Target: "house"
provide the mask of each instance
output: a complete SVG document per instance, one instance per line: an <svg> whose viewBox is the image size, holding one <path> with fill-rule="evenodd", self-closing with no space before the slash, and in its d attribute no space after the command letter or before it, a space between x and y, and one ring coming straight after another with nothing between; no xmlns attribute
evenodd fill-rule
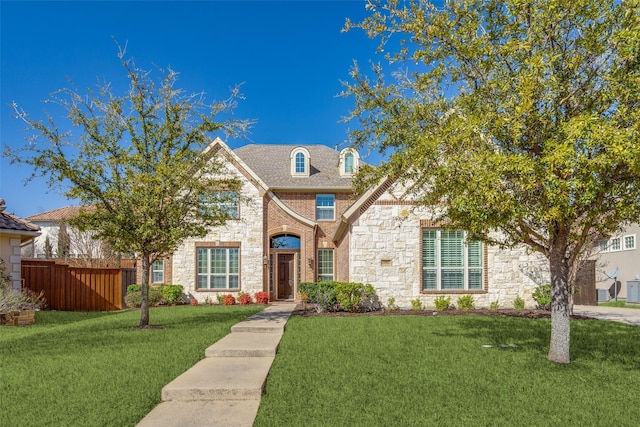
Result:
<svg viewBox="0 0 640 427"><path fill-rule="evenodd" d="M640 280L640 251L637 240L640 233L640 224L635 223L630 225L620 232L598 242L597 252L597 289L608 289L613 286L614 280L618 282L619 289L618 298L627 299L627 282Z"/></svg>
<svg viewBox="0 0 640 427"><path fill-rule="evenodd" d="M26 217L26 220L38 226L42 233L32 241L30 245L24 248L22 255L37 258L47 258L47 252L51 250L51 257L58 257L58 239L61 226L64 227L70 219L77 215L80 211L80 207L72 206L64 207ZM77 257L79 249L75 243L69 249L68 257ZM47 241L51 248L47 249Z"/></svg>
<svg viewBox="0 0 640 427"><path fill-rule="evenodd" d="M0 198L0 257L4 263L5 273L10 276L13 289L21 289L21 247L28 244L35 238L40 235L39 227L6 211L5 201Z"/></svg>
<svg viewBox="0 0 640 427"><path fill-rule="evenodd" d="M525 248L503 249L465 240L465 231L445 231L432 221L429 209L415 205L406 197L402 188L389 179L359 195L352 191L352 179L361 161L357 152L350 148L338 151L322 145L248 145L232 150L218 138L208 149L224 162L226 173L241 180L241 188L226 199L225 207L233 218L223 226L212 228L206 237L184 241L170 259L164 260L163 281L183 285L187 293L200 300L217 293L227 293L268 291L272 300L290 300L296 298L299 283L322 280L361 282L372 284L384 305L393 297L399 306L409 307L412 299L420 299L424 305L433 306L435 297L451 295L453 303L461 295L473 294L477 306L487 306L496 301L503 307L512 307L513 300L519 296L532 306L531 291L544 280L545 261Z"/></svg>

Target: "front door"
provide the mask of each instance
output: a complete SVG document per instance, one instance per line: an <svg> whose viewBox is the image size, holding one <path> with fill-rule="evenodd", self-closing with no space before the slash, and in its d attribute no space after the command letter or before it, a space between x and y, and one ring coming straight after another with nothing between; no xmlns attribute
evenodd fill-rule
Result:
<svg viewBox="0 0 640 427"><path fill-rule="evenodd" d="M278 254L278 270L277 299L294 299L294 254Z"/></svg>

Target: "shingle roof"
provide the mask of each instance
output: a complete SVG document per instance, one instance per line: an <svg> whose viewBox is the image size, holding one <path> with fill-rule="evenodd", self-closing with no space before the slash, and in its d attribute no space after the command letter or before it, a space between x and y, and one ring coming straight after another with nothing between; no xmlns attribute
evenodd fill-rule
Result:
<svg viewBox="0 0 640 427"><path fill-rule="evenodd" d="M324 145L306 145L302 146L290 145L251 144L233 150L241 160L272 189L279 190L323 189L330 190L351 190L352 180L350 176L341 176L339 172L339 152ZM310 159L310 177L291 177L291 170L290 155L293 149L301 147L309 151Z"/></svg>
<svg viewBox="0 0 640 427"><path fill-rule="evenodd" d="M68 206L66 207L60 208L26 217L27 220L32 221L59 221L66 220L72 218L77 215L82 207L76 206Z"/></svg>
<svg viewBox="0 0 640 427"><path fill-rule="evenodd" d="M0 229L5 230L19 231L32 232L38 232L40 229L40 227L16 216L5 211L0 211Z"/></svg>

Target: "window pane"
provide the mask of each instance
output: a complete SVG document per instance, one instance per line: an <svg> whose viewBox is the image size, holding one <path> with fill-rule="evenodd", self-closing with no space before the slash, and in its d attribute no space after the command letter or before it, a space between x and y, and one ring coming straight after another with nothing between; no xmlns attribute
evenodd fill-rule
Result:
<svg viewBox="0 0 640 427"><path fill-rule="evenodd" d="M600 240L598 243L599 251L602 252L606 252L608 249L608 241L606 240Z"/></svg>
<svg viewBox="0 0 640 427"><path fill-rule="evenodd" d="M423 230L422 253L422 263L423 267L437 267L437 249L436 230L427 230Z"/></svg>
<svg viewBox="0 0 640 427"><path fill-rule="evenodd" d="M346 152L344 159L344 163L345 173L349 174L354 173L354 157L353 153Z"/></svg>
<svg viewBox="0 0 640 427"><path fill-rule="evenodd" d="M461 231L447 231L443 230L441 233L441 266L446 267L464 267L464 233Z"/></svg>
<svg viewBox="0 0 640 427"><path fill-rule="evenodd" d="M423 269L422 288L424 290L437 290L437 269Z"/></svg>
<svg viewBox="0 0 640 427"><path fill-rule="evenodd" d="M296 173L305 173L305 157L304 153L296 153L295 158L295 169Z"/></svg>
<svg viewBox="0 0 640 427"><path fill-rule="evenodd" d="M218 275L214 276L211 276L211 288L214 289L226 289L226 275Z"/></svg>
<svg viewBox="0 0 640 427"><path fill-rule="evenodd" d="M198 275L197 278L197 288L200 289L204 289L208 288L208 279L207 275Z"/></svg>
<svg viewBox="0 0 640 427"><path fill-rule="evenodd" d="M483 276L481 268L475 268L473 269L469 269L468 274L468 288L475 290L481 290L483 286L482 287L482 282Z"/></svg>
<svg viewBox="0 0 640 427"><path fill-rule="evenodd" d="M460 290L464 289L464 269L441 269L441 289L446 290Z"/></svg>
<svg viewBox="0 0 640 427"><path fill-rule="evenodd" d="M199 274L203 274L208 273L207 260L207 254L208 250L205 248L198 248L197 251L197 273Z"/></svg>
<svg viewBox="0 0 640 427"><path fill-rule="evenodd" d="M334 220L334 207L335 199L334 195L316 195L316 220Z"/></svg>
<svg viewBox="0 0 640 427"><path fill-rule="evenodd" d="M237 248L233 248L228 250L229 252L229 273L232 274L237 274L239 270L239 252Z"/></svg>
<svg viewBox="0 0 640 427"><path fill-rule="evenodd" d="M629 235L631 236L625 236L624 239L624 249L628 250L633 249L635 249L635 236L633 235Z"/></svg>
<svg viewBox="0 0 640 427"><path fill-rule="evenodd" d="M615 239L611 239L610 250L614 251L618 251L621 250L621 239L619 238L613 238Z"/></svg>
<svg viewBox="0 0 640 427"><path fill-rule="evenodd" d="M227 249L215 249L210 249L211 256L210 259L211 260L210 271L213 274L221 274L226 273L227 265L226 254L227 256Z"/></svg>
<svg viewBox="0 0 640 427"><path fill-rule="evenodd" d="M467 243L468 253L468 267L482 267L482 244L478 241L471 241Z"/></svg>
<svg viewBox="0 0 640 427"><path fill-rule="evenodd" d="M152 283L160 283L164 281L164 264L163 260L157 260L153 263L152 268Z"/></svg>
<svg viewBox="0 0 640 427"><path fill-rule="evenodd" d="M229 278L229 289L238 289L239 287L239 280L237 275L230 275Z"/></svg>
<svg viewBox="0 0 640 427"><path fill-rule="evenodd" d="M322 249L318 251L318 280L321 281L333 280L333 249Z"/></svg>

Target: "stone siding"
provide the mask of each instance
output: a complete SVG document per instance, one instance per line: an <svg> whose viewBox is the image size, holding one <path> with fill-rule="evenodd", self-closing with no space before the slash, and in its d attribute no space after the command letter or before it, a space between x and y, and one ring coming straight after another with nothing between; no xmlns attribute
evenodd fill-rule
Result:
<svg viewBox="0 0 640 427"><path fill-rule="evenodd" d="M410 299L419 298L425 307L434 307L434 299L441 295L450 296L454 304L459 296L472 293L477 307L487 307L496 300L502 308L512 308L514 299L519 296L523 297L527 307L533 307L534 303L531 294L537 283L535 277L529 270L543 269L545 263L537 254L529 254L525 247L503 250L496 247L488 247L486 251L485 291L421 292L421 221L431 217L426 209L412 206L391 204L385 201L376 203L363 212L351 228L350 239L350 281L370 283L376 290L383 304L393 297L400 308L411 308ZM544 277L544 271L539 276Z"/></svg>
<svg viewBox="0 0 640 427"><path fill-rule="evenodd" d="M208 290L204 291L198 291L195 284L196 278L196 244L206 243L210 247L221 246L226 246L230 243L239 242L240 250L239 256L240 270L240 287L239 291L251 294L264 290L262 270L267 267L263 264L263 198L258 189L234 167L227 163L224 174L229 177L234 176L241 181L239 214L240 218L236 220L229 220L225 225L213 228L205 237L188 239L182 244L174 254L172 260L172 283L183 285L185 294L190 295L202 302L208 296L215 299L216 293L231 293L237 295L238 292Z"/></svg>

